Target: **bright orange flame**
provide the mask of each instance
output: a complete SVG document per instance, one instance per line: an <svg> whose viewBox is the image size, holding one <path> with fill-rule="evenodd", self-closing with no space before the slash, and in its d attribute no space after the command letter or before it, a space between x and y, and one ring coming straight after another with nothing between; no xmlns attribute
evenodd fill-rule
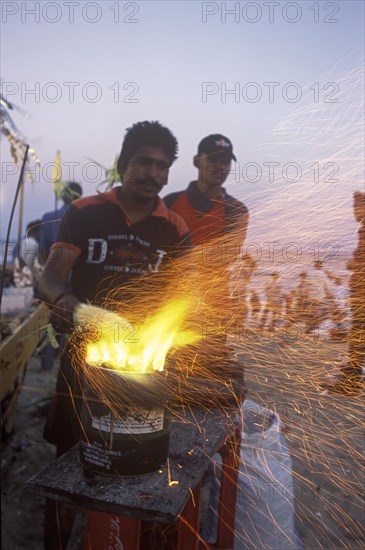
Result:
<svg viewBox="0 0 365 550"><path fill-rule="evenodd" d="M182 328L187 317L190 307L189 301L184 299L170 301L155 313L146 319L142 326L138 327L116 313L89 305L80 305L75 314L76 322L82 330L93 328L98 337L95 342L88 342L86 349L86 362L91 365L99 366L104 365L119 370L125 369L132 372L163 371L167 353L172 348L179 348L197 342L200 338L198 333Z"/></svg>

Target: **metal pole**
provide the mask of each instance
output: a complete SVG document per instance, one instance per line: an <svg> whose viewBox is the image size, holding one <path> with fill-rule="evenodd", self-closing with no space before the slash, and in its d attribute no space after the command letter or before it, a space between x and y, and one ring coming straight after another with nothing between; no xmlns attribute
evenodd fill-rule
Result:
<svg viewBox="0 0 365 550"><path fill-rule="evenodd" d="M24 199L24 175L21 182L21 185L19 195L19 211L18 226L17 247L17 252L18 256L20 255L20 251L22 236L23 221Z"/></svg>
<svg viewBox="0 0 365 550"><path fill-rule="evenodd" d="M3 261L3 265L1 277L0 282L0 309L1 306L3 291L5 277L5 273L7 258L11 227L12 222L17 201L20 190L22 185L24 172L28 154L29 146L30 145L26 145L26 148L20 174L14 199L8 225L5 246Z"/></svg>

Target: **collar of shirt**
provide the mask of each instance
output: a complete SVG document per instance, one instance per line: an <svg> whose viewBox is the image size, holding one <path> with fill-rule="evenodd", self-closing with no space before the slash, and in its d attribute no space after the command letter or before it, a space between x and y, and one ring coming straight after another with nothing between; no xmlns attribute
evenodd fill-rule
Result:
<svg viewBox="0 0 365 550"><path fill-rule="evenodd" d="M154 210L152 211L150 215L167 219L169 219L168 210L165 204L161 198L157 196ZM115 204L124 212L123 208L122 208L118 198L118 191L121 186L117 186L112 188L111 190L100 194L106 201Z"/></svg>
<svg viewBox="0 0 365 550"><path fill-rule="evenodd" d="M223 193L222 197L216 199L212 199L206 196L198 189L197 185L197 181L192 181L189 185L186 192L189 200L194 209L200 212L205 213L209 211L214 205L217 201L224 200L226 195L225 189L222 188Z"/></svg>

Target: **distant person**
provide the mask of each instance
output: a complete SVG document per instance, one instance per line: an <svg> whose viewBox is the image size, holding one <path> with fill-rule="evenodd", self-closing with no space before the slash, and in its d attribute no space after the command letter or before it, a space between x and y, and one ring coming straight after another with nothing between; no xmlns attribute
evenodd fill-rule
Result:
<svg viewBox="0 0 365 550"><path fill-rule="evenodd" d="M329 333L332 339L337 340L343 340L348 336L348 332L344 324L348 315L347 309L340 306L333 291L327 288L326 293L326 299L329 305L330 310L331 314L331 320L336 326L330 329ZM341 280L340 278L336 278L336 280ZM327 271L326 273L327 277L328 275ZM333 281L335 279L330 279Z"/></svg>
<svg viewBox="0 0 365 550"><path fill-rule="evenodd" d="M33 295L36 299L38 296L38 284L40 275L39 252L39 240L41 220L37 219L27 224L25 237L21 240L19 253L16 259L13 274L15 286L21 287L28 286L33 286Z"/></svg>
<svg viewBox="0 0 365 550"><path fill-rule="evenodd" d="M327 270L325 270L325 273L329 280L330 279L336 286L340 286L342 282L342 278L333 274L331 271Z"/></svg>
<svg viewBox="0 0 365 550"><path fill-rule="evenodd" d="M254 319L254 308L257 314L256 306L257 300L259 301L259 311L261 308L261 304L258 293L252 288L252 279L259 263L253 258L252 254L245 254L242 258L243 262L240 262L240 268L237 275L238 280L236 284L241 306L240 305L242 316L242 321L248 321L251 312L251 319Z"/></svg>
<svg viewBox="0 0 365 550"><path fill-rule="evenodd" d="M285 307L285 326L289 326L295 322L295 307L296 293L296 289L291 289L286 292L284 299Z"/></svg>
<svg viewBox="0 0 365 550"><path fill-rule="evenodd" d="M321 388L331 392L349 395L354 395L360 391L363 386L362 379L362 370L364 366L365 350L365 289L364 285L365 277L365 192L355 192L353 196L354 200L353 206L355 219L359 223L357 248L353 252L351 261L346 265L351 272L349 284L350 292L350 302L352 321L349 339L349 358L342 363L339 375L323 384Z"/></svg>
<svg viewBox="0 0 365 550"><path fill-rule="evenodd" d="M321 325L326 320L332 317L331 305L329 300L328 285L328 280L326 275L322 270L323 262L318 260L314 262L314 269L310 274L306 271L300 274L300 281L298 285L294 290L295 296L295 302L291 309L296 322L303 322L305 326L304 329L305 334L308 334Z"/></svg>
<svg viewBox="0 0 365 550"><path fill-rule="evenodd" d="M323 270L323 262L319 260L314 262L315 270L311 276L312 285L315 287L319 302L318 313L319 317L323 316L323 320L329 319L336 324L338 330L342 332L342 322L344 319L345 313L338 305L333 289L333 284L337 286L341 285L341 278L333 274L328 270ZM332 290L330 287L330 282L332 285Z"/></svg>
<svg viewBox="0 0 365 550"><path fill-rule="evenodd" d="M62 192L63 205L59 209L45 213L41 221L39 239L39 255L42 264L45 264L50 252L52 245L56 242L59 227L63 216L72 202L82 196L82 188L80 184L76 182L67 182ZM50 343L40 352L41 366L41 371L47 371L51 370L57 351ZM58 338L60 345L64 341L63 337Z"/></svg>
<svg viewBox="0 0 365 550"><path fill-rule="evenodd" d="M261 329L265 328L267 324L270 331L275 329L278 323L282 318L284 303L284 293L279 281L280 277L279 272L272 272L270 281L266 286L266 296L262 316L261 314L260 325Z"/></svg>
<svg viewBox="0 0 365 550"><path fill-rule="evenodd" d="M30 270L34 270L34 265L38 257L39 251L39 246L40 232L41 220L37 219L27 224L26 229L26 233L25 237L21 242L21 244L19 256L21 260Z"/></svg>
<svg viewBox="0 0 365 550"><path fill-rule="evenodd" d="M52 245L56 242L60 223L63 216L71 202L81 197L82 195L82 188L80 184L76 182L67 182L62 192L63 205L59 209L45 213L42 218L41 223L39 242L41 262L44 264L49 256Z"/></svg>
<svg viewBox="0 0 365 550"><path fill-rule="evenodd" d="M250 296L250 300L251 314L252 320L256 321L261 311L262 307L262 306L259 293L254 289L251 292Z"/></svg>

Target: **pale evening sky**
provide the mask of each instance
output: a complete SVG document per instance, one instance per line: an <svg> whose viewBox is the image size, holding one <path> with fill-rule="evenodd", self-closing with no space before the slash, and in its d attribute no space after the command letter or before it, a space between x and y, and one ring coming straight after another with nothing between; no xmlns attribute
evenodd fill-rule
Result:
<svg viewBox="0 0 365 550"><path fill-rule="evenodd" d="M110 167L119 150L126 128L139 120L158 120L169 127L179 140L179 157L171 169L167 193L185 187L197 174L192 162L199 140L210 133L221 132L232 140L238 161L225 186L227 191L246 203L251 211L249 239L258 241L339 242L341 246L352 247L357 229L352 216L352 191L364 189L363 92L364 5L362 1L246 2L153 1L123 2L1 2L1 90L8 100L25 112L13 111L13 119L38 154L42 164L33 183L26 179L24 224L53 209L54 201L50 178L56 150L61 150L64 178L71 176L82 183L86 194L94 193L103 175L88 163L90 158ZM6 140L2 139L1 239L5 238L6 227L17 178ZM16 236L17 222L15 218L11 235Z"/></svg>

